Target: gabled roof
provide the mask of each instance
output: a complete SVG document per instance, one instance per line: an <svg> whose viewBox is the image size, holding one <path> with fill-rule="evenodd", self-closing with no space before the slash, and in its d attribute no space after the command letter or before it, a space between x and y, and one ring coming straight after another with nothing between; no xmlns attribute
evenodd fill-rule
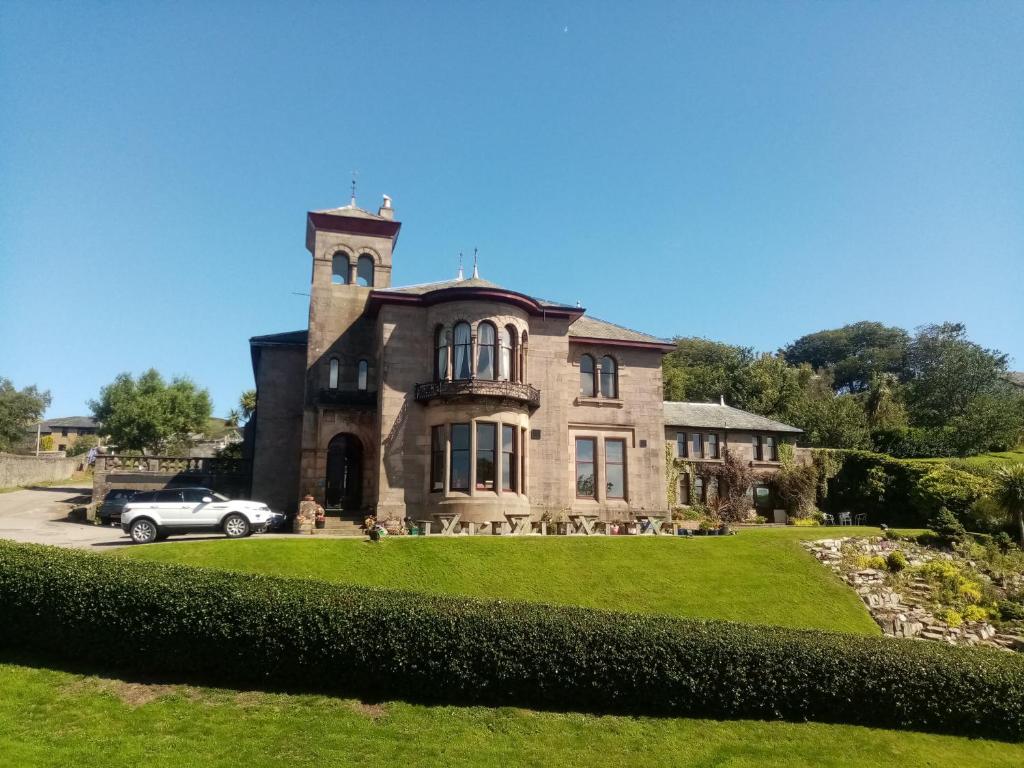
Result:
<svg viewBox="0 0 1024 768"><path fill-rule="evenodd" d="M590 316L585 315L580 317L570 325L569 334L571 338L580 340L585 339L607 340L628 343L650 344L667 347L666 351L674 349L674 344L670 341Z"/></svg>
<svg viewBox="0 0 1024 768"><path fill-rule="evenodd" d="M663 403L664 411L664 423L669 426L745 430L794 434L801 434L803 430L756 414L729 406L713 403L679 402L668 401Z"/></svg>

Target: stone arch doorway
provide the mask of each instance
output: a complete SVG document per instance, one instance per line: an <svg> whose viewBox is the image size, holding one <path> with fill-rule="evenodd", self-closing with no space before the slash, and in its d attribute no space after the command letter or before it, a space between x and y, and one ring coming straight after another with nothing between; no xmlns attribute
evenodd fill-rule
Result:
<svg viewBox="0 0 1024 768"><path fill-rule="evenodd" d="M358 437L349 433L341 433L332 438L328 446L326 469L326 507L331 508L339 508L345 510L356 510L362 507L362 484L363 454L362 445Z"/></svg>

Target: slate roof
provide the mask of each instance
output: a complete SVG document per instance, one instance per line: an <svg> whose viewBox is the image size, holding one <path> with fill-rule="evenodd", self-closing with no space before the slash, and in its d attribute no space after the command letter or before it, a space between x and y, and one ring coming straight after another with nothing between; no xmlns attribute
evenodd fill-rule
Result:
<svg viewBox="0 0 1024 768"><path fill-rule="evenodd" d="M477 277L454 279L406 286L375 290L375 293L396 293L412 295L425 295L432 292L451 288L487 288L501 290L511 290L490 281ZM571 305L555 302L531 296L530 298L542 306L564 309L576 309Z"/></svg>
<svg viewBox="0 0 1024 768"><path fill-rule="evenodd" d="M73 417L64 417L44 420L42 423L44 427L59 428L91 428L98 429L100 425L94 418L86 416L75 416Z"/></svg>
<svg viewBox="0 0 1024 768"><path fill-rule="evenodd" d="M672 342L638 331L605 321L592 316L582 315L570 325L569 332L570 336L583 337L657 344L672 344Z"/></svg>
<svg viewBox="0 0 1024 768"><path fill-rule="evenodd" d="M734 429L794 434L801 434L802 430L762 416L729 406L713 403L678 402L668 401L663 404L664 408L664 421L667 426L692 427L720 429Z"/></svg>
<svg viewBox="0 0 1024 768"><path fill-rule="evenodd" d="M303 346L307 344L308 338L308 330L301 330L250 337L250 345L270 346L274 345Z"/></svg>
<svg viewBox="0 0 1024 768"><path fill-rule="evenodd" d="M351 204L335 208L312 211L313 213L344 216L385 221L392 221L385 217L378 215L354 205Z"/></svg>

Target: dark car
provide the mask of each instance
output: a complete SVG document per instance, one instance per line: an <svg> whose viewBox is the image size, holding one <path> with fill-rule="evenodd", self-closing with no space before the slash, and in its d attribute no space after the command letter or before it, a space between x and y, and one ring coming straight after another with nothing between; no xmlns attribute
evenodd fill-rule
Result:
<svg viewBox="0 0 1024 768"><path fill-rule="evenodd" d="M121 514L123 507L135 496L136 491L128 489L111 489L106 495L97 512L97 516L101 520L103 524L116 524L120 522Z"/></svg>

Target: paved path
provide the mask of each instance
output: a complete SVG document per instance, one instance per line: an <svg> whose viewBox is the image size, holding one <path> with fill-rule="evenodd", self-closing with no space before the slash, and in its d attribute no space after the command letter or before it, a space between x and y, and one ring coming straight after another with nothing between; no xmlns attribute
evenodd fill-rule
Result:
<svg viewBox="0 0 1024 768"><path fill-rule="evenodd" d="M75 505L74 500L91 493L91 487L70 485L57 487L39 487L0 494L0 539L4 539L79 548L108 547L130 544L130 540L121 531L119 527L104 526L68 521L67 514Z"/></svg>

